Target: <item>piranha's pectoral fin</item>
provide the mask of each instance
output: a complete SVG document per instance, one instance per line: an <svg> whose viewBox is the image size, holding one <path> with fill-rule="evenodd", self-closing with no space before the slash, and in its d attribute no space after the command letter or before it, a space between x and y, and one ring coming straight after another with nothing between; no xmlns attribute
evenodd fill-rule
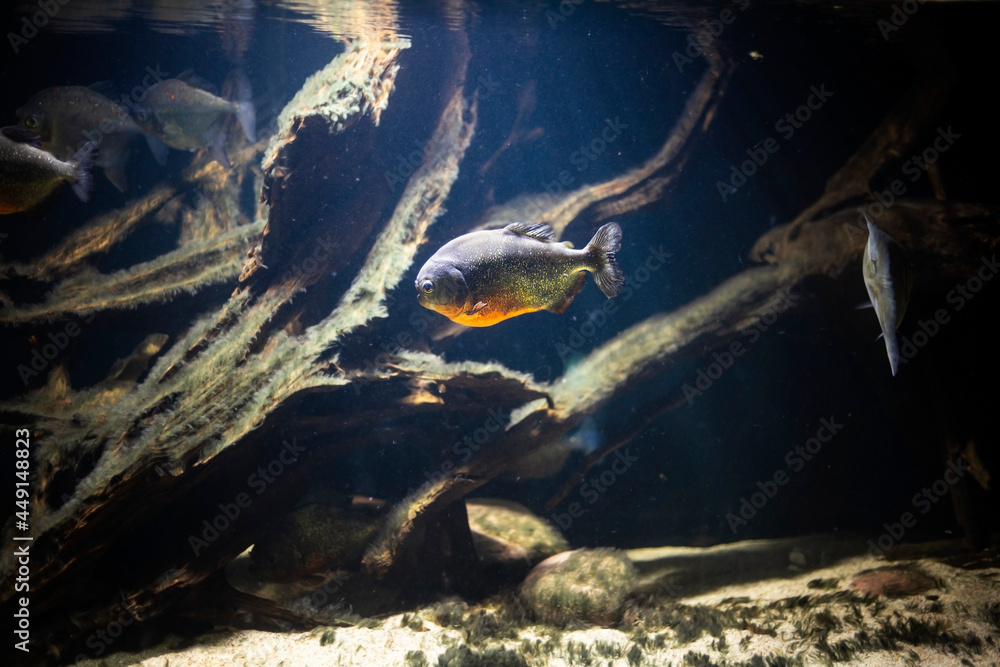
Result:
<svg viewBox="0 0 1000 667"><path fill-rule="evenodd" d="M487 303L480 301L475 304L471 310L466 313L466 315L470 316L475 314L483 310L487 305Z"/></svg>

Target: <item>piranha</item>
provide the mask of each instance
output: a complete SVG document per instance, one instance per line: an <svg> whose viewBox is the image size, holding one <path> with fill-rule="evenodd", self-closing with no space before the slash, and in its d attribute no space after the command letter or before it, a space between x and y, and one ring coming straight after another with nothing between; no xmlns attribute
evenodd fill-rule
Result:
<svg viewBox="0 0 1000 667"><path fill-rule="evenodd" d="M122 193L128 188L127 161L131 153L130 144L141 136L145 138L156 160L161 164L166 164L166 146L142 130L124 108L98 92L84 86L60 86L43 89L16 111L22 127L39 136L42 148L64 161L74 154L85 141L92 141L100 147L95 163L103 169L110 182Z"/></svg>
<svg viewBox="0 0 1000 667"><path fill-rule="evenodd" d="M872 305L876 313L884 338L892 375L897 375L899 359L899 347L896 332L904 316L912 286L912 273L899 245L890 236L874 225L870 218L865 214L869 235L865 248L862 263L864 281Z"/></svg>
<svg viewBox="0 0 1000 667"><path fill-rule="evenodd" d="M358 567L366 545L378 526L378 518L366 512L348 510L318 503L312 503L296 509L287 516L277 529L255 544L250 554L251 568L254 575L270 581L287 581L330 569Z"/></svg>
<svg viewBox="0 0 1000 667"><path fill-rule="evenodd" d="M65 183L70 183L77 196L85 202L89 200L92 182L89 171L95 155L96 145L92 142L85 143L69 161L62 161L42 149L38 137L18 126L0 128L0 214L7 214L30 210L48 202Z"/></svg>
<svg viewBox="0 0 1000 667"><path fill-rule="evenodd" d="M609 223L601 227L586 247L578 250L556 241L551 227L545 224L513 223L502 229L471 232L445 243L421 268L415 283L420 305L446 316L457 323L469 326L485 327L525 313L546 310L559 314L565 311L586 282L587 272L592 273L597 285L608 298L618 296L626 280L614 257L620 247L622 233L618 223Z"/></svg>
<svg viewBox="0 0 1000 667"><path fill-rule="evenodd" d="M187 74L187 80L176 78L158 82L148 90L143 101L133 107L133 115L140 126L174 149L192 151L208 147L213 158L227 169L231 167L224 148L227 139L226 120L234 113L248 141L255 141L255 114L248 81L242 76L237 84L240 101L231 101L215 95L207 82Z"/></svg>

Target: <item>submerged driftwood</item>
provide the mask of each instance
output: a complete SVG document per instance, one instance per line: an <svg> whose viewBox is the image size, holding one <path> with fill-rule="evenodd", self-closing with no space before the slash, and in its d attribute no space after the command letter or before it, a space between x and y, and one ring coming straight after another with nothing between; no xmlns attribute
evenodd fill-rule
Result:
<svg viewBox="0 0 1000 667"><path fill-rule="evenodd" d="M140 621L186 609L218 623L247 623L276 628L310 625L315 621L226 589L219 570L260 536L260 527L291 509L314 468L326 461L386 440L432 445L481 426L490 409L513 413L509 423L469 462L449 467L398 505L363 559L368 575L391 578L458 499L575 428L587 415L679 361L729 342L740 329L753 324L797 286L814 276L837 277L859 258L865 234L858 232L856 204L868 195L873 177L885 163L913 147L934 116L921 101L939 99L943 83L935 74L917 83L902 112L891 115L833 178L821 199L790 224L770 231L758 243L753 257L768 264L747 269L674 313L656 313L593 351L554 382L545 384L495 363L449 362L401 342L387 353L354 334L395 314L387 296L406 275L430 225L440 216L475 131L478 101L466 75L471 49L460 29L432 54L418 53L380 16L376 27L362 25L345 52L310 79L282 114L264 155L259 185L267 217L254 222L225 207L240 186L206 166L187 173L208 194L205 205L182 210L170 190L158 190L125 211L101 218L34 265L11 267L13 275L58 282L47 302L4 310L6 324L137 307L223 281L238 281L226 303L201 313L177 341L153 335L97 386L74 390L61 367L51 371L47 385L1 407L8 423L30 428L34 445L32 610L39 628L35 641L64 651L125 614ZM561 233L574 219L616 217L659 199L684 167L693 137L710 127L731 69L724 57L710 54L700 82L662 147L651 159L608 182L592 184L545 202L540 218ZM903 200L879 220L911 253L938 257L958 272L996 237L997 213L973 204ZM178 249L142 266L105 277L86 268L88 258L102 252L155 210L187 226ZM383 174L399 153L382 128L394 122L426 140L422 164L397 191ZM236 164L249 164L263 145L248 148ZM493 224L517 213L500 210L482 223ZM641 427L611 440L619 447ZM12 548L5 548L4 566L13 565ZM417 99L427 111L413 115Z"/></svg>

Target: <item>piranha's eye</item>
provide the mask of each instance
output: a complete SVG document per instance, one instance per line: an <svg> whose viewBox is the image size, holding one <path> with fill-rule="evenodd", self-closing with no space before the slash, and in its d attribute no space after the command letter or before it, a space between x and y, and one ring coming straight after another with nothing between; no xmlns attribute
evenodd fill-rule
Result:
<svg viewBox="0 0 1000 667"><path fill-rule="evenodd" d="M148 119L148 113L145 109L136 111L135 116L138 121L142 122L146 122Z"/></svg>
<svg viewBox="0 0 1000 667"><path fill-rule="evenodd" d="M425 294L429 294L433 291L434 287L434 283L429 280L425 280L421 285L422 290Z"/></svg>
<svg viewBox="0 0 1000 667"><path fill-rule="evenodd" d="M38 119L34 116L28 116L24 121L25 126L30 129L34 129L38 127L39 123Z"/></svg>

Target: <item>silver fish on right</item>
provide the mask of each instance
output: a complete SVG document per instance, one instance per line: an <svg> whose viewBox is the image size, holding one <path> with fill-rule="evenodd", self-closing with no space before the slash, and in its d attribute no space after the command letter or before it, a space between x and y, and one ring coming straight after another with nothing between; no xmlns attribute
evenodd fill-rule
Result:
<svg viewBox="0 0 1000 667"><path fill-rule="evenodd" d="M873 223L865 213L869 234L862 260L864 282L872 305L875 310L884 338L892 375L897 375L899 360L899 346L896 332L904 317L912 286L912 271L897 242Z"/></svg>

